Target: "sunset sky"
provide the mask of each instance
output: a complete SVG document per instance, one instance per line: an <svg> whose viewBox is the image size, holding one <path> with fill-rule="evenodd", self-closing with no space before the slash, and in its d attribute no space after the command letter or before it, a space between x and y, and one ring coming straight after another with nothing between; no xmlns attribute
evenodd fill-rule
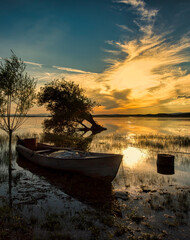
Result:
<svg viewBox="0 0 190 240"><path fill-rule="evenodd" d="M86 0L50 0L8 0L1 1L0 16L0 57L5 58L11 55L10 49L27 64L27 72L38 80L38 89L46 83L59 78L63 78L74 81L87 90L86 94L101 105L93 110L95 114L133 114L186 112L190 112L190 0ZM45 109L34 107L29 113L44 113Z"/></svg>

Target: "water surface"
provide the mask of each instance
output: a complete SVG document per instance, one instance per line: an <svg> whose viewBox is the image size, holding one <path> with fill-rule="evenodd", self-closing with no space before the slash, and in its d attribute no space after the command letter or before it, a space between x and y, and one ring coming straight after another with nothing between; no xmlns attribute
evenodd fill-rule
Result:
<svg viewBox="0 0 190 240"><path fill-rule="evenodd" d="M130 230L138 237L140 232L135 229L141 228L141 231L150 232L146 226L153 224L156 228L155 232L160 232L163 238L168 238L160 231L164 229L169 233L169 239L175 239L175 235L184 240L189 233L189 218L190 188L190 153L189 149L190 143L190 119L186 118L139 118L130 117L126 118L95 118L98 122L108 129L94 136L90 136L88 146L90 151L102 152L119 153L123 155L123 160L117 175L112 184L105 186L101 186L94 182L90 182L85 178L52 172L27 163L18 158L13 146L13 166L15 170L12 173L12 180L10 186L10 177L8 173L7 139L1 131L0 148L1 148L0 167L0 200L6 199L15 207L19 209L26 217L36 216L43 219L47 216L47 213L60 213L65 216L68 224L64 231L73 230L73 223L69 217L75 217L81 220L80 213L89 212L85 218L92 216L97 216L97 211L101 211L105 207L110 210L112 215L115 214L120 217L114 219L119 222L111 227L105 226L111 231L122 224L132 224L133 228ZM17 133L19 136L34 136L38 137L39 141L44 141L42 125L44 118L33 117L28 119ZM174 167L170 168L166 166L164 168L157 166L157 153L163 153L175 155L175 162ZM172 224L176 227L179 227L179 231L174 234L169 230ZM75 226L76 234L82 235L80 237L88 239L89 235L86 233L78 233ZM180 226L183 225L184 233L184 238L180 234ZM124 239L132 233L124 233L121 235ZM88 137L91 133L86 133L83 138ZM139 226L138 220L143 223ZM99 236L103 237L102 232ZM165 216L171 216L171 218Z"/></svg>

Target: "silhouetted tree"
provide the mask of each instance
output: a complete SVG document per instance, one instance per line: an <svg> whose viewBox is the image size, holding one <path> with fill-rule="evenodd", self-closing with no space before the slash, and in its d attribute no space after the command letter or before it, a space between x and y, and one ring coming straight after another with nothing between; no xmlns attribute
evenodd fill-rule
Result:
<svg viewBox="0 0 190 240"><path fill-rule="evenodd" d="M27 113L29 109L33 106L35 95L36 81L28 75L25 71L26 66L22 60L20 59L12 52L12 55L10 59L6 58L1 61L0 68L0 129L4 130L9 136L9 153L11 156L11 149L12 135L23 123L25 119ZM11 168L11 157L10 159L9 168Z"/></svg>
<svg viewBox="0 0 190 240"><path fill-rule="evenodd" d="M92 132L98 132L106 129L95 122L91 114L92 110L96 103L84 95L85 91L72 81L67 81L62 79L60 80L55 80L47 84L40 89L38 96L38 102L40 106L45 105L46 109L51 112L51 119L44 120L44 124L46 131L53 130L54 133L64 132L75 131L75 129L79 127L79 123L82 126L83 130L92 130ZM85 120L92 124L90 128L84 124L84 120Z"/></svg>

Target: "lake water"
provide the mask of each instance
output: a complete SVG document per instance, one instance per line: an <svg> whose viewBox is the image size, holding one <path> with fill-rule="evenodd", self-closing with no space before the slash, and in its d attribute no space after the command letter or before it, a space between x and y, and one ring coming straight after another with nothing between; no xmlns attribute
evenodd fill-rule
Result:
<svg viewBox="0 0 190 240"><path fill-rule="evenodd" d="M91 151L117 153L123 154L123 161L116 179L122 181L124 177L127 182L127 185L134 185L147 183L151 184L162 181L169 181L184 185L190 185L190 154L189 150L190 142L186 145L185 139L190 136L190 119L186 118L137 118L131 117L127 118L95 118L102 125L108 129L93 137L92 141L89 148ZM175 165L174 174L169 175L158 173L156 162L157 158L157 153L167 153L175 155ZM45 119L36 117L34 118L29 118L18 132L18 134L24 134L28 133L35 134L38 136L43 133L42 124ZM145 174L146 176L146 180L138 179ZM152 180L156 177L157 181ZM131 175L133 176L131 180Z"/></svg>
<svg viewBox="0 0 190 240"><path fill-rule="evenodd" d="M107 190L117 199L123 216L127 216L126 201L131 200L129 206L138 208L142 215L146 217L149 222L155 224L156 218L161 220L156 223L158 228L166 229L162 226L166 213L172 214L171 206L174 208L179 208L179 202L189 205L190 201L189 193L190 179L190 118L141 118L129 117L127 118L98 118L94 119L100 124L108 129L92 137L88 132L83 138L89 137L88 148L91 151L102 152L119 153L123 155L123 160L117 175L112 184ZM85 188L85 178L83 182L80 178L67 175L65 177L40 169L35 166L30 166L19 160L13 146L13 164L14 170L12 176L12 184L10 185L7 168L8 164L7 155L7 143L2 131L0 145L1 150L0 167L0 199L11 199L11 204L16 207L20 206L24 215L32 216L36 215L39 217L46 213L47 209L50 213L54 211L61 212L66 212L72 216L90 206L94 207L94 203L90 196L93 185L90 190ZM44 118L33 117L35 118L29 118L17 133L19 136L24 136L36 135L40 141L43 139L43 130L42 125ZM160 168L157 164L157 153L171 154L175 156L174 167L170 168ZM184 238L177 232L179 239L186 239L186 234L189 234L188 230L189 224L189 210L188 208L185 217ZM166 195L174 199L166 203L164 199ZM184 193L183 199L179 199L180 193ZM175 239L172 232L169 239ZM101 192L98 192L99 196L100 199ZM160 206L161 210L157 211ZM165 211L162 215L161 211Z"/></svg>

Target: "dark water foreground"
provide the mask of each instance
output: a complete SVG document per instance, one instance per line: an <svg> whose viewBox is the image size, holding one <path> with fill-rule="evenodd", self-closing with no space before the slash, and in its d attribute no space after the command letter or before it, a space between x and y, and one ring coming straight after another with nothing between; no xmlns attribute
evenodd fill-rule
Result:
<svg viewBox="0 0 190 240"><path fill-rule="evenodd" d="M190 231L190 140L189 136L190 125L188 120L181 120L178 126L176 120L155 120L123 119L107 119L107 126L102 118L102 122L109 130L97 135L90 141L89 148L94 151L120 153L124 155L123 160L116 178L111 184L93 181L85 177L57 172L41 168L33 164L29 163L18 157L13 147L13 170L10 176L8 170L7 139L1 135L0 143L0 239L189 239ZM175 162L174 167L156 167L157 153L169 153L175 155ZM40 140L44 140L40 128L35 119L31 119L29 123L36 129L36 133Z"/></svg>

